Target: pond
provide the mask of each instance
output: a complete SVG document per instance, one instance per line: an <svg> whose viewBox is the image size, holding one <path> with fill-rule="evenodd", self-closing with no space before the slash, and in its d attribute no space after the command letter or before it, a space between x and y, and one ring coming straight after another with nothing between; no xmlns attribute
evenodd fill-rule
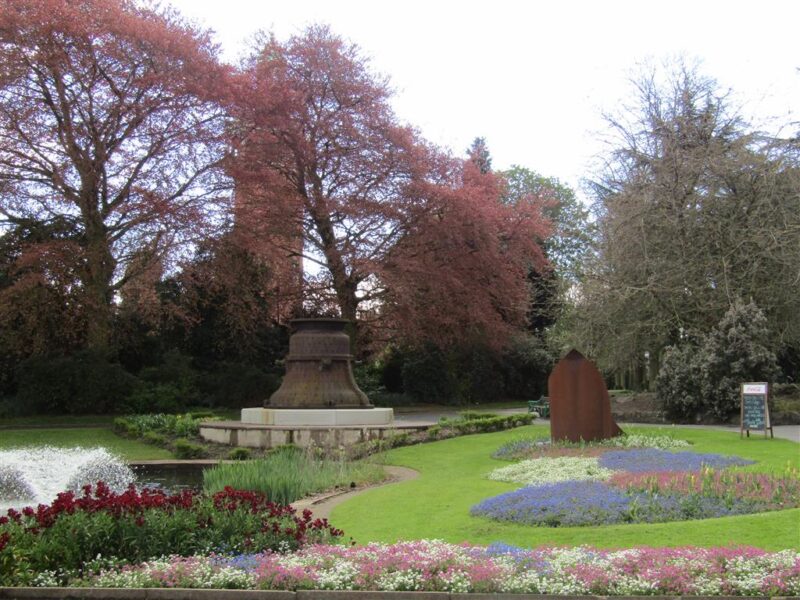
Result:
<svg viewBox="0 0 800 600"><path fill-rule="evenodd" d="M174 493L189 489L195 491L201 490L203 485L203 470L213 465L192 463L161 463L157 464L132 464L131 467L135 475L137 486L144 487L157 488L169 493Z"/></svg>

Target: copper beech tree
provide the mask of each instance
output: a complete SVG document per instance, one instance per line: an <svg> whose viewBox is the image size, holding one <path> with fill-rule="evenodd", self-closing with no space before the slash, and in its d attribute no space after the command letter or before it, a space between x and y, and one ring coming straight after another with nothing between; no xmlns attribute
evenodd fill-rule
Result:
<svg viewBox="0 0 800 600"><path fill-rule="evenodd" d="M548 230L534 198L511 206L501 203L502 181L490 173L483 173L470 161L452 159L424 142L412 128L402 125L389 107L390 91L386 80L373 73L358 48L333 35L327 27L315 26L283 43L267 38L250 59L242 73L235 112L237 137L235 159L229 167L236 180L236 221L263 253L280 262L293 261L299 277L298 257L317 265L317 275L306 275L304 296L320 310L330 309L369 330L373 339L401 336L409 341L432 340L441 343L478 332L497 342L524 320L527 302L526 275L529 265L542 266L544 259L539 243Z"/></svg>
<svg viewBox="0 0 800 600"><path fill-rule="evenodd" d="M221 215L212 208L220 196L217 166L222 155L225 115L213 95L225 78L207 34L182 22L175 14L147 9L127 0L0 0L0 218L9 227L30 220L46 223L57 219L74 229L73 258L76 262L81 298L87 313L87 345L102 350L109 346L115 293L151 263L165 260L173 248L206 232Z"/></svg>

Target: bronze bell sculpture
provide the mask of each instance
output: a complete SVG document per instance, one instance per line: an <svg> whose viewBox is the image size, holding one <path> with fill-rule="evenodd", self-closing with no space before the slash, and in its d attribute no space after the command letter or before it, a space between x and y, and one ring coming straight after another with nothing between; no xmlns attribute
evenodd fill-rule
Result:
<svg viewBox="0 0 800 600"><path fill-rule="evenodd" d="M296 319L291 322L293 330L289 343L289 353L286 359L286 373L280 388L265 401L264 407L272 409L360 409L373 407L366 395L360 390L353 376L350 338L345 329L349 321L342 319Z"/></svg>

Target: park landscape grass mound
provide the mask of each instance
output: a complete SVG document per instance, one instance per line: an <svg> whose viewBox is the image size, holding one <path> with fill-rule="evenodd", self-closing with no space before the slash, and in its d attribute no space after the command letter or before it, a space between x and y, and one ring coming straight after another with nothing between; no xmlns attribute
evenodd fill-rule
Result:
<svg viewBox="0 0 800 600"><path fill-rule="evenodd" d="M544 544L575 545L587 544L603 548L622 548L634 546L705 546L746 545L771 550L800 549L800 508L692 521L689 527L685 521L658 523L546 528L499 521L470 515L470 508L486 499L517 490L519 484L490 480L487 475L501 465L492 455L498 448L521 437L541 437L549 434L545 426L536 425L511 431L465 437L390 451L386 457L387 462L415 469L421 474L416 480L372 490L334 508L331 519L359 542L378 541L389 543L405 539L439 539L455 543L491 544L500 541L524 547L532 547ZM673 428L630 427L628 433L642 435L668 435L691 442L691 452L741 457L754 463L738 468L743 472L784 474L787 468L800 468L798 445L790 441L757 437L741 439L737 434L721 431Z"/></svg>

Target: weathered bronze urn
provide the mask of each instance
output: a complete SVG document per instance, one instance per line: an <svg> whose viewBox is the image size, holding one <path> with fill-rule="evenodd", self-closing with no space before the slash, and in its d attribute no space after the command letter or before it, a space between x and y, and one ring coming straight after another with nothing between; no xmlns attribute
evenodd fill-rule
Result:
<svg viewBox="0 0 800 600"><path fill-rule="evenodd" d="M286 373L281 386L264 404L264 408L281 409L335 409L374 408L368 398L359 388L353 376L350 338L345 329L349 321L342 319L296 319L291 322L293 330L289 344L289 353L286 359Z"/></svg>

